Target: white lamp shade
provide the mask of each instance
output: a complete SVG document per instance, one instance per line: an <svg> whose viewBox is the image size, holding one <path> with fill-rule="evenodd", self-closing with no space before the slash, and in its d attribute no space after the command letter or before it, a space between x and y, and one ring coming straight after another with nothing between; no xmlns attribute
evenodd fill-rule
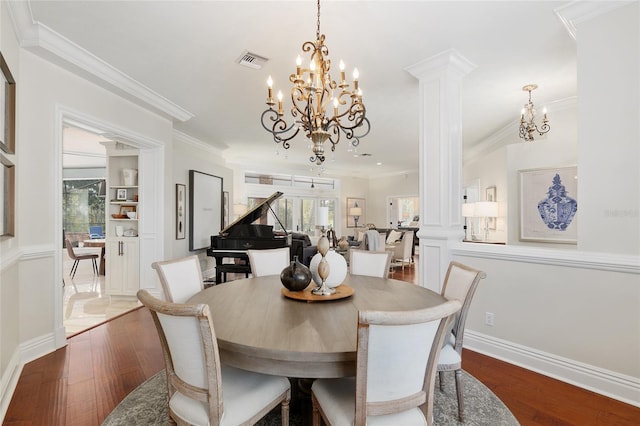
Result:
<svg viewBox="0 0 640 426"><path fill-rule="evenodd" d="M326 259L329 264L329 275L326 279L326 285L331 288L341 285L345 280L348 270L347 264L345 258L341 255L332 250L329 250L326 255ZM311 272L313 281L319 286L322 286L322 281L318 273L318 266L322 258L322 254L318 253L311 260L309 268Z"/></svg>
<svg viewBox="0 0 640 426"><path fill-rule="evenodd" d="M329 225L329 208L327 207L319 207L318 210L318 217L316 225L319 226L325 227Z"/></svg>
<svg viewBox="0 0 640 426"><path fill-rule="evenodd" d="M465 203L463 204L462 205L462 216L465 217L474 217L475 205L475 203Z"/></svg>
<svg viewBox="0 0 640 426"><path fill-rule="evenodd" d="M352 207L349 212L351 216L360 216L362 213L362 209L359 207Z"/></svg>
<svg viewBox="0 0 640 426"><path fill-rule="evenodd" d="M498 217L498 206L497 202L481 201L483 202L476 202L474 208L474 217Z"/></svg>

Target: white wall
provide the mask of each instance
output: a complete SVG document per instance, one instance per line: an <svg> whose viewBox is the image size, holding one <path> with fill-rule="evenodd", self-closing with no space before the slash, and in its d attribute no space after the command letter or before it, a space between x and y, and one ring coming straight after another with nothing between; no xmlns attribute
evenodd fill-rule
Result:
<svg viewBox="0 0 640 426"><path fill-rule="evenodd" d="M219 151L199 141L187 137L178 133L173 138L171 154L167 160L166 186L167 190L165 234L166 248L166 258L172 258L198 254L202 265L204 276L215 273L213 258L207 258L205 249L193 252L189 252L189 215L188 211L189 177L189 169L221 177L223 181L223 191L229 191L230 209L230 220L232 220L232 208L234 196L234 171L225 165L225 161ZM177 241L175 227L175 187L177 183L185 184L187 191L186 233L185 238Z"/></svg>
<svg viewBox="0 0 640 426"><path fill-rule="evenodd" d="M640 142L640 121L639 117L640 87L639 77L640 73L640 39L638 19L638 1L614 11L610 15L578 27L578 83L580 98L579 159L579 193L580 209L579 246L582 250L595 251L605 250L614 253L640 254Z"/></svg>

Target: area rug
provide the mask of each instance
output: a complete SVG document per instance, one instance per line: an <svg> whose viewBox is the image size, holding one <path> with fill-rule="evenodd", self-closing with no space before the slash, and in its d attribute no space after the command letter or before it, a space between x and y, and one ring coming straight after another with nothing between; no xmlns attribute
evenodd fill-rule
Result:
<svg viewBox="0 0 640 426"><path fill-rule="evenodd" d="M465 416L464 423L459 422L457 416L457 403L453 373L445 374L445 389L441 392L436 384L434 411L434 424L439 425L463 425L510 426L519 424L504 404L486 387L475 378L463 371L462 381L464 390ZM105 426L154 425L164 426L168 424L165 373L161 371L140 385L126 397L109 415L101 425ZM280 425L280 409L276 408L256 425L263 426L275 426ZM296 410L292 400L290 419L290 426L302 426L304 422L300 410ZM297 392L292 387L293 398Z"/></svg>

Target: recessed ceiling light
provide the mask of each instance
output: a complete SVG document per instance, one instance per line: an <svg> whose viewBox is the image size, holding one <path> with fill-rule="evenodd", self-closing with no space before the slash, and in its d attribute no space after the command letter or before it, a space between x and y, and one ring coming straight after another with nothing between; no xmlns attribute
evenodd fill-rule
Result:
<svg viewBox="0 0 640 426"><path fill-rule="evenodd" d="M376 164L377 166L381 166L383 164L381 162L377 162Z"/></svg>

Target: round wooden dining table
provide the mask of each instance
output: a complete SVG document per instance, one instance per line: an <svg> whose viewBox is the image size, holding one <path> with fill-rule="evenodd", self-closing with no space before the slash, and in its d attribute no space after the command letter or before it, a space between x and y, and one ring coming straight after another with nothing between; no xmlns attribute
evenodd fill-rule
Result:
<svg viewBox="0 0 640 426"><path fill-rule="evenodd" d="M351 296L342 299L308 302L285 297L282 292L283 287L278 276L268 276L235 280L207 288L190 298L187 303L204 303L210 305L221 361L229 365L255 372L301 378L330 378L352 376L356 373L356 345L358 310L398 311L411 310L435 306L446 301L441 295L411 283L391 279L352 275L348 275L343 284L353 288L354 292Z"/></svg>

